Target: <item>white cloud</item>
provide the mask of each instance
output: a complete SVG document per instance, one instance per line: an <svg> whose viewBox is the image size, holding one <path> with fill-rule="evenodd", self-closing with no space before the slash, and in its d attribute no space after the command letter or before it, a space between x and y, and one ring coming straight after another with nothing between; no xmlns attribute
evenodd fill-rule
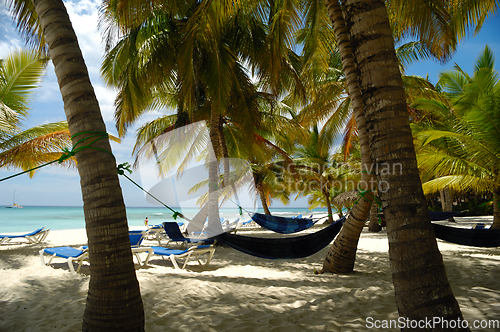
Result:
<svg viewBox="0 0 500 332"><path fill-rule="evenodd" d="M93 84L94 90L97 98L99 102L100 107L103 118L107 125L111 123L114 128L114 104L116 93L113 88L106 86L101 80L101 82Z"/></svg>
<svg viewBox="0 0 500 332"><path fill-rule="evenodd" d="M24 43L20 39L16 30L12 23L12 19L6 7L2 2L0 5L0 58L4 58L8 54L14 51L22 48Z"/></svg>

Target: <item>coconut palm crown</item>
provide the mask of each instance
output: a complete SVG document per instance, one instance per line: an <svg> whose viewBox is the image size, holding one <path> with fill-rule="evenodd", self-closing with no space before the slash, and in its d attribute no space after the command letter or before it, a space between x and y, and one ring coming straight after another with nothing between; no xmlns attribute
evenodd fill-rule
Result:
<svg viewBox="0 0 500 332"><path fill-rule="evenodd" d="M424 192L429 193L435 192L447 186L457 191L473 191L481 193L493 193L495 198L494 211L494 226L499 227L498 205L500 193L500 124L500 88L498 72L494 68L494 56L487 45L484 50L477 59L472 77L457 64L453 70L441 73L437 88L446 98L445 100L427 99L419 99L414 106L419 109L427 111L428 120L413 126L413 130L416 134L416 144L418 151L418 165L422 172L433 174L435 178L423 184Z"/></svg>

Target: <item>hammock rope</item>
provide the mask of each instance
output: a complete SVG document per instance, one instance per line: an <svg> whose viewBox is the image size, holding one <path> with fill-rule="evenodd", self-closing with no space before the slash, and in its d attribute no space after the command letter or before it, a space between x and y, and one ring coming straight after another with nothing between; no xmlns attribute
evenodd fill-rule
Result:
<svg viewBox="0 0 500 332"><path fill-rule="evenodd" d="M118 174L123 176L143 191L162 205L168 209L173 213L173 219L177 221L177 217L180 217L188 221L191 221L187 218L181 213L173 209L165 204L160 200L150 193L137 183L128 176L125 172L126 171L130 173L128 174L132 174L132 170L130 169L131 165L127 162L121 164L119 164L117 168L117 170Z"/></svg>

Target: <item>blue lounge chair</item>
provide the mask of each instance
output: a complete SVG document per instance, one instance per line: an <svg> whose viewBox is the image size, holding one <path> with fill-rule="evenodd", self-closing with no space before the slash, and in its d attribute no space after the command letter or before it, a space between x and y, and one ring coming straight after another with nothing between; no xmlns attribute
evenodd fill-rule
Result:
<svg viewBox="0 0 500 332"><path fill-rule="evenodd" d="M44 241L47 236L49 232L49 229L44 229L46 228L42 227L30 233L29 233L21 235L0 235L0 244L5 244L9 243L12 239L22 239L27 240L29 244L36 244L41 242Z"/></svg>
<svg viewBox="0 0 500 332"><path fill-rule="evenodd" d="M162 224L158 224L160 225L151 225L147 226L146 239L151 240L155 240L157 241L159 246L162 246L161 241L164 240L169 240L166 234ZM181 230L185 228L185 223L183 222L177 222L178 225Z"/></svg>
<svg viewBox="0 0 500 332"><path fill-rule="evenodd" d="M71 273L76 273L72 262L76 262L78 265L76 272L80 271L83 261L88 260L88 246L84 246L78 249L70 247L66 247L46 248L39 251L41 261L42 265L50 265L53 258L57 257L66 259ZM145 237L146 231L129 231L129 236L132 254L135 256L140 266L145 266L140 257L140 253L148 252L148 254L145 260L146 263L154 251L149 247L139 247ZM44 254L48 254L51 255L50 259L45 263Z"/></svg>
<svg viewBox="0 0 500 332"><path fill-rule="evenodd" d="M203 242L209 244L211 244L215 241L212 239L192 238L188 238L184 237L180 230L179 225L175 222L163 222L163 226L167 235L172 242L180 242L184 244L193 243Z"/></svg>
<svg viewBox="0 0 500 332"><path fill-rule="evenodd" d="M237 220L231 221L229 219L225 219L222 223L222 227L224 232L233 232L233 233L237 231L237 226L238 228L240 218L235 219Z"/></svg>
<svg viewBox="0 0 500 332"><path fill-rule="evenodd" d="M78 249L70 247L58 247L54 248L46 248L39 251L42 265L48 265L52 262L53 258L57 257L66 259L71 273L75 273L75 268L74 270L73 262L76 262L78 264L78 268L76 272L79 272L81 267L84 260L88 260L88 252L87 248ZM51 256L47 262L45 262L44 253L51 255Z"/></svg>
<svg viewBox="0 0 500 332"><path fill-rule="evenodd" d="M160 247L152 247L154 255L159 255L163 257L169 257L175 269L179 269L179 266L176 260L178 258L185 258L184 263L180 269L184 269L191 256L194 256L197 260L200 265L208 266L210 263L215 251L215 247L212 245L197 245L184 250L175 249ZM206 254L204 253L208 253L208 257L205 263L202 263L200 260L199 255ZM145 264L149 263L145 260Z"/></svg>

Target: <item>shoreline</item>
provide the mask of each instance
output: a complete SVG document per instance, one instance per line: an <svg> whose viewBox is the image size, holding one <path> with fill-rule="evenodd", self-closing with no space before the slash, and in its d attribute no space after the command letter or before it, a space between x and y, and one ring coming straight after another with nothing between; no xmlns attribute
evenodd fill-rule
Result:
<svg viewBox="0 0 500 332"><path fill-rule="evenodd" d="M136 273L140 284L146 317L146 331L252 331L262 330L295 332L310 331L366 331L369 317L378 320L398 320L388 254L387 232L371 233L364 228L360 239L354 273L346 275L314 274L314 270L320 270L329 246L309 257L293 260L266 260L247 255L226 247L217 247L211 264L207 267L200 266L192 259L185 270L174 270L169 260L154 255L148 267L137 269ZM20 245L0 246L0 267L4 281L0 293L0 331L79 331L85 307L89 277L88 264L83 265L81 274L73 275L69 273L68 264L61 259L55 259L50 267L42 266L37 252L42 248L67 245L76 246L86 244L85 229L51 231L44 244L32 245ZM475 320L500 320L500 284L497 279L500 272L500 249L468 247L437 241L443 257L449 280L465 319L471 323ZM459 225L465 227L476 222L484 222L484 218L456 217ZM251 229L240 232L248 232L268 235L265 231ZM146 241L145 245L157 245L157 241ZM400 329L381 329L374 331L396 331ZM480 328L472 331L494 331Z"/></svg>

